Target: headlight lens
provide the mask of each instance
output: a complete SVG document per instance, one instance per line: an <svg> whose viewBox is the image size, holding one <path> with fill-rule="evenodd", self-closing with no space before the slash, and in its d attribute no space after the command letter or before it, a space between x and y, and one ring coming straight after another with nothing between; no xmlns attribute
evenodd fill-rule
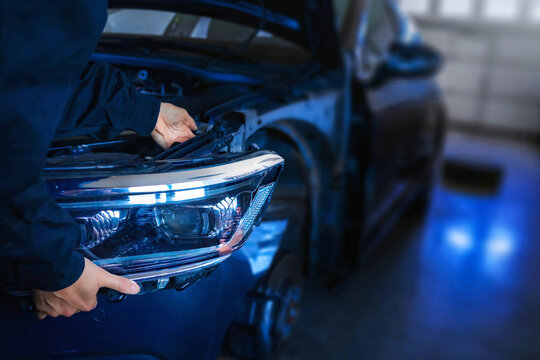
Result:
<svg viewBox="0 0 540 360"><path fill-rule="evenodd" d="M180 170L175 168L159 173L112 176L82 181L56 179L48 181L55 186L53 194L60 205L70 212L84 230L86 236L81 240L81 251L97 264L111 272L139 280L155 279L172 276L188 266L203 261L214 264L224 259L244 242L269 201L283 164L283 158L265 151L225 163Z"/></svg>
<svg viewBox="0 0 540 360"><path fill-rule="evenodd" d="M242 214L249 205L250 201L251 193L244 193L234 197L217 198L213 203L204 205L173 205L165 207L158 207L154 208L154 219L157 227L162 231L171 239L180 241L207 237L216 239L222 237L226 238L241 218Z"/></svg>

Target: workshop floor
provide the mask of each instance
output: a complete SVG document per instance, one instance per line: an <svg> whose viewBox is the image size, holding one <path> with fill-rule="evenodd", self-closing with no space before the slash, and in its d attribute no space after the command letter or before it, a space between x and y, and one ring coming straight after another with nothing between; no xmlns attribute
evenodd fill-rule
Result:
<svg viewBox="0 0 540 360"><path fill-rule="evenodd" d="M540 353L540 150L530 145L450 133L445 152L448 156L500 164L505 170L499 192L491 195L477 195L450 189L439 184L435 190L431 207L425 220L405 219L388 237L384 251L379 251L363 269L359 270L337 289L330 291L315 283L308 283L299 327L281 359L539 359Z"/></svg>

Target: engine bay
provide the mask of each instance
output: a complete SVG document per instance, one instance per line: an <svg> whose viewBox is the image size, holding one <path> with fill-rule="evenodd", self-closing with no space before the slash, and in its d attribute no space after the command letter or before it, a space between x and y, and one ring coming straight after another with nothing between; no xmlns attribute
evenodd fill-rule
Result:
<svg viewBox="0 0 540 360"><path fill-rule="evenodd" d="M252 86L230 83L223 83L204 81L195 76L168 70L127 66L119 66L139 93L158 98L163 102L167 102L186 109L196 122L198 129L194 132L197 137L183 144L176 144L171 147L174 149L187 147L191 150L179 153L161 148L149 137L140 135L127 129L112 139L100 139L89 136L80 136L65 138L58 138L53 141L48 151L46 168L47 172L68 168L95 172L139 166L149 159L182 158L194 159L221 151L220 147L231 141L231 133L238 127L236 123L232 129L227 122L220 121L221 111L211 116L209 112L221 105L252 91Z"/></svg>

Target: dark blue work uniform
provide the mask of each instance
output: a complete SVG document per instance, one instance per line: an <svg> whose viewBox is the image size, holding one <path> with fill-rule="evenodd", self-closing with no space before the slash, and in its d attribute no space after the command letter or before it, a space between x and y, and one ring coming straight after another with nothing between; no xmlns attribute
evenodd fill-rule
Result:
<svg viewBox="0 0 540 360"><path fill-rule="evenodd" d="M77 280L84 268L84 258L74 250L80 238L80 227L51 198L41 176L47 150L54 137L87 134L99 137L110 137L128 128L144 135L150 134L156 122L160 104L159 100L137 93L127 78L118 70L105 64L88 65L88 59L96 45L107 18L107 4L105 0L0 0L0 216L0 286L15 285L52 291L67 287Z"/></svg>

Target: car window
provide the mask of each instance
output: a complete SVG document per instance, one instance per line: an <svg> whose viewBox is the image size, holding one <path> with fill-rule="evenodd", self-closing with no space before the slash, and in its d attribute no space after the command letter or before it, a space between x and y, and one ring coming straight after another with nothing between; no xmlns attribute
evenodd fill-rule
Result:
<svg viewBox="0 0 540 360"><path fill-rule="evenodd" d="M363 35L358 38L359 39L360 65L362 73L367 74L372 74L381 61L385 58L392 43L397 39L398 33L391 14L387 6L385 1L379 0L372 0L368 9L368 13L366 18L366 22L362 29Z"/></svg>

